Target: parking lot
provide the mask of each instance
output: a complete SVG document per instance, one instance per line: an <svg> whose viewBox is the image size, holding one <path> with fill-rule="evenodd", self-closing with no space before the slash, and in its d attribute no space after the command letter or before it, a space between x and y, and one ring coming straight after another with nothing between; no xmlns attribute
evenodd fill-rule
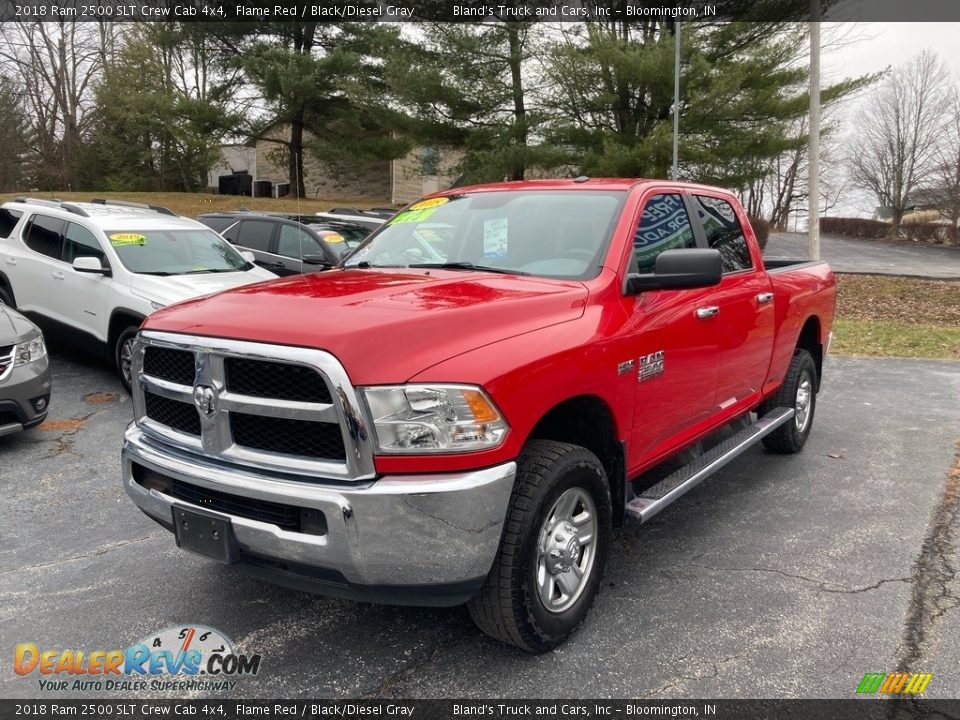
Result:
<svg viewBox="0 0 960 720"><path fill-rule="evenodd" d="M131 402L107 366L53 352L54 390L50 419L36 431L0 439L0 697L40 697L36 675L21 679L10 670L13 645L27 641L49 649L119 649L167 626L197 622L220 629L244 651L263 654L260 675L239 681L232 697L849 697L864 673L901 669L935 673L926 697L956 697L960 692L960 581L957 443L960 436L960 363L833 358L828 361L813 436L802 454L782 457L754 448L643 528L618 531L602 593L583 627L569 642L549 655L531 656L488 639L472 626L466 611L386 607L315 597L256 582L212 562L176 550L172 536L133 507L120 486L118 461L122 430L131 416Z"/></svg>

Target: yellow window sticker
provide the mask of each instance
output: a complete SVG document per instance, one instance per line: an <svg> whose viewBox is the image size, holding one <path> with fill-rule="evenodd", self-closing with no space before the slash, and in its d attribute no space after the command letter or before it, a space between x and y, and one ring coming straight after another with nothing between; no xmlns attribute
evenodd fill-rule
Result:
<svg viewBox="0 0 960 720"><path fill-rule="evenodd" d="M109 236L111 244L115 247L121 247L135 245L143 246L146 242L146 238L144 235L136 233L116 233Z"/></svg>
<svg viewBox="0 0 960 720"><path fill-rule="evenodd" d="M323 238L326 242L333 243L340 243L345 242L345 238L341 235L337 234L331 234L327 235L324 235Z"/></svg>
<svg viewBox="0 0 960 720"><path fill-rule="evenodd" d="M408 211L422 210L437 207L450 201L447 197L437 197L424 200L416 203L409 207Z"/></svg>
<svg viewBox="0 0 960 720"><path fill-rule="evenodd" d="M433 215L439 207L449 202L449 198L444 197L426 199L416 203L392 218L389 222L390 224L413 223L423 222Z"/></svg>

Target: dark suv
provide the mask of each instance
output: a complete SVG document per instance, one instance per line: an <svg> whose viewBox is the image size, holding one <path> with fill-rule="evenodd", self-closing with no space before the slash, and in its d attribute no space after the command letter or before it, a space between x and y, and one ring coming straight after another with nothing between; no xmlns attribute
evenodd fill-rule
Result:
<svg viewBox="0 0 960 720"><path fill-rule="evenodd" d="M336 265L344 254L358 245L369 233L368 229L352 222L306 215L238 211L201 214L197 220L219 233L233 245L253 254L258 265L279 275L289 275L323 270Z"/></svg>

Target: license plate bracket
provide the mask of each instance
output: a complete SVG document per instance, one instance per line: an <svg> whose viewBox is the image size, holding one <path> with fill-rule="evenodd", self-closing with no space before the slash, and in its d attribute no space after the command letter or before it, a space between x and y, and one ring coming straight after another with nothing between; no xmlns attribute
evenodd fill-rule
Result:
<svg viewBox="0 0 960 720"><path fill-rule="evenodd" d="M173 506L174 533L178 547L218 561L225 564L232 564L238 561L238 547L230 520L215 514L193 509Z"/></svg>

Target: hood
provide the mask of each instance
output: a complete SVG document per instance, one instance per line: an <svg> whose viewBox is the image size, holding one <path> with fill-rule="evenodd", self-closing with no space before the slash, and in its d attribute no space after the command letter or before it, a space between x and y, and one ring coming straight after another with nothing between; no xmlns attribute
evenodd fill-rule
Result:
<svg viewBox="0 0 960 720"><path fill-rule="evenodd" d="M140 274L132 274L131 287L132 292L148 300L168 305L252 283L276 278L277 276L259 267L255 267L251 270L226 273L211 273L191 275L156 276Z"/></svg>
<svg viewBox="0 0 960 720"><path fill-rule="evenodd" d="M356 269L312 273L254 285L189 302L152 314L143 326L148 329L324 349L338 357L355 384L402 383L422 370L451 357L500 340L578 318L583 314L588 293L580 282L459 271L396 269L392 270Z"/></svg>
<svg viewBox="0 0 960 720"><path fill-rule="evenodd" d="M0 346L14 344L25 339L29 335L33 335L40 332L34 324L21 314L0 303Z"/></svg>

